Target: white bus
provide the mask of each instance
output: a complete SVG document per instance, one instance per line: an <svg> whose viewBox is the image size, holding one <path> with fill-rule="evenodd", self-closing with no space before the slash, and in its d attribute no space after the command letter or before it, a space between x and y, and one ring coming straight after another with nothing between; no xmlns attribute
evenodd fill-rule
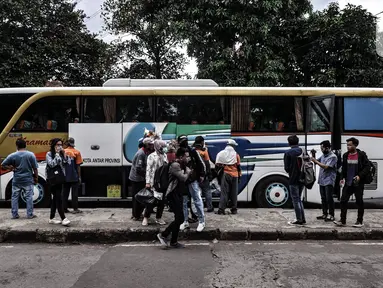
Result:
<svg viewBox="0 0 383 288"><path fill-rule="evenodd" d="M145 130L155 130L165 140L175 139L179 134L188 134L191 144L196 136L201 135L205 137L210 157L214 161L218 152L224 148L228 139L233 137L239 144L237 152L241 155L243 176L240 183L238 201L252 202L259 207L291 207L291 200L288 189L288 177L283 168L283 154L288 148L287 137L295 133L300 139L300 145L309 151L314 148L320 153L319 144L325 140L330 140L336 152L343 153L346 149L346 139L353 136L360 140L360 148L366 151L370 159L377 167L376 177L372 183L366 186L364 197L369 199L383 198L383 187L379 183L382 158L378 149L383 142L383 89L359 88L272 88L250 87L220 87L211 80L140 80L114 79L105 83L105 87L53 88L21 88L0 89L1 107L9 107L0 118L1 131L0 138L0 157L3 158L15 150L15 140L19 137L25 138L29 149L35 153L39 160L43 161L49 146L49 140L56 137L65 138L74 137L84 159L82 170L83 187L80 200L130 200L130 186L128 175L132 159L138 148L138 142L143 136ZM44 176L45 163L41 161L39 183L35 189L34 201L37 206L44 207L49 205ZM1 170L0 185L0 200L10 200L12 172ZM315 185L304 193L304 201L320 204L319 186ZM339 198L340 188L336 187L335 197Z"/></svg>

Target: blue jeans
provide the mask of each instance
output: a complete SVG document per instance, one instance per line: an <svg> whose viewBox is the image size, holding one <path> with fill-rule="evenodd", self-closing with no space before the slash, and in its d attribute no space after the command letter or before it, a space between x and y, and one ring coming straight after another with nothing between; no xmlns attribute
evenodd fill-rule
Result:
<svg viewBox="0 0 383 288"><path fill-rule="evenodd" d="M23 190L25 194L26 205L27 209L27 217L32 217L33 215L33 185L18 185L14 183L12 183L12 194L11 207L12 217L17 217L18 215L19 202L20 194Z"/></svg>
<svg viewBox="0 0 383 288"><path fill-rule="evenodd" d="M192 200L194 203L196 209L199 222L199 223L203 223L205 222L204 211L203 203L201 193L201 189L199 184L196 180L188 185L188 188L191 195ZM184 195L183 202L183 208L185 221L187 221L188 217L188 210L187 206L188 202L188 198L187 196L185 197ZM192 205L193 207L193 202Z"/></svg>
<svg viewBox="0 0 383 288"><path fill-rule="evenodd" d="M291 185L289 186L290 190L290 195L291 195L294 208L296 216L296 220L302 222L306 222L304 211L304 207L301 199L304 186L302 185Z"/></svg>

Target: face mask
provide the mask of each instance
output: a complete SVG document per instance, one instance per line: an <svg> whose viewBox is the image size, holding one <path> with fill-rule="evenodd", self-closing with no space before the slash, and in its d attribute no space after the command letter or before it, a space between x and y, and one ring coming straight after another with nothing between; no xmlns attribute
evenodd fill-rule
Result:
<svg viewBox="0 0 383 288"><path fill-rule="evenodd" d="M162 150L162 151L165 155L168 151L168 148L166 147L165 146Z"/></svg>

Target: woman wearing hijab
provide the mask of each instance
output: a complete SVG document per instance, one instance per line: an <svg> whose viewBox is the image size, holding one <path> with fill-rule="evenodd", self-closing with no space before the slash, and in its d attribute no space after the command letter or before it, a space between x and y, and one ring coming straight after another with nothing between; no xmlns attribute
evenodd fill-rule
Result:
<svg viewBox="0 0 383 288"><path fill-rule="evenodd" d="M150 189L157 194L158 192L154 190L154 179L155 173L158 168L162 166L166 163L168 163L166 142L158 139L154 141L154 147L155 151L149 155L147 159L146 176L146 188ZM156 214L156 223L162 225L166 225L165 221L162 220L162 216L164 208L164 203L165 199L163 194L162 197L158 202ZM149 219L154 207L148 204L145 210L144 217L142 224L144 226L148 226L148 219Z"/></svg>
<svg viewBox="0 0 383 288"><path fill-rule="evenodd" d="M225 215L225 211L229 198L232 204L231 210L231 214L237 214L237 205L238 185L240 177L242 176L240 166L240 158L235 149L238 145L235 140L229 139L226 148L218 153L216 159L216 166L223 168L223 174L221 178L221 193L219 207L217 214L221 215Z"/></svg>

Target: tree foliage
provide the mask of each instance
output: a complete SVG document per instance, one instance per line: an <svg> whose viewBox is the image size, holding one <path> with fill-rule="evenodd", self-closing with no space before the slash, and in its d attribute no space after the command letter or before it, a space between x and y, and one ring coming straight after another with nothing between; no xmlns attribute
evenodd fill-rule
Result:
<svg viewBox="0 0 383 288"><path fill-rule="evenodd" d="M383 83L383 62L381 57L377 54L376 45L376 17L360 6L347 5L342 11L337 3L331 3L327 9L313 13L307 21L302 33L300 43L302 44L295 53L300 66L299 74L303 77L299 81L306 86L327 86L370 87L380 87Z"/></svg>
<svg viewBox="0 0 383 288"><path fill-rule="evenodd" d="M37 0L33 1L13 0L5 0L0 2L0 87L35 86L43 86L47 80L53 77L64 82L65 86L80 85L101 85L101 79L111 63L108 45L97 38L87 30L84 21L85 16L82 11L76 10L76 2L64 0Z"/></svg>
<svg viewBox="0 0 383 288"><path fill-rule="evenodd" d="M106 0L103 5L103 14L106 30L116 35L122 35L116 43L121 59L122 67L121 77L138 78L176 79L182 77L182 71L187 62L185 56L179 51L183 44L183 40L176 28L170 20L173 15L175 6L169 5L169 2L165 0Z"/></svg>
<svg viewBox="0 0 383 288"><path fill-rule="evenodd" d="M313 12L309 0L260 0L256 1L230 0L222 1L188 0L178 2L178 10L174 18L180 31L188 42L188 54L197 60L199 78L209 78L225 86L363 86L376 87L382 85L382 59L377 55L375 46L376 18L360 6L347 5L342 11L336 3L331 3L326 10Z"/></svg>

